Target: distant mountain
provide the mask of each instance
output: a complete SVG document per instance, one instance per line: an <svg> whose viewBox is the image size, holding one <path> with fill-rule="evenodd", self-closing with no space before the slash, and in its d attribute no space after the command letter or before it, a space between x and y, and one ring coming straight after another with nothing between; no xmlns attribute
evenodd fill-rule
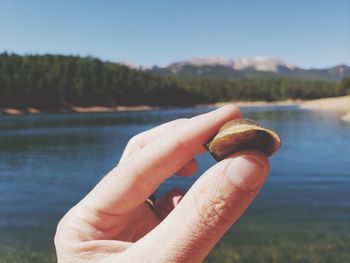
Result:
<svg viewBox="0 0 350 263"><path fill-rule="evenodd" d="M182 76L201 77L224 79L237 79L263 77L286 77L295 79L314 80L318 80L337 81L345 77L350 77L350 67L346 65L341 65L330 68L322 69L304 69L291 64L288 64L278 59L261 57L255 57L251 58L234 59L222 58L195 58L190 60L172 63L164 67L159 67L155 66L151 69L147 70L160 75L167 76L178 75Z"/></svg>

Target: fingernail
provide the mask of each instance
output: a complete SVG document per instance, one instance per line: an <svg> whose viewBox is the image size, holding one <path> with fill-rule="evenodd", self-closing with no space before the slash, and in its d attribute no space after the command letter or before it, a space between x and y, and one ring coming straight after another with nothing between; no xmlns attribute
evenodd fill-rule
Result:
<svg viewBox="0 0 350 263"><path fill-rule="evenodd" d="M261 154L249 154L243 155L237 157L232 160L228 166L227 171L227 175L232 182L247 191L253 191L262 185L266 178L268 174L268 162L265 156Z"/></svg>

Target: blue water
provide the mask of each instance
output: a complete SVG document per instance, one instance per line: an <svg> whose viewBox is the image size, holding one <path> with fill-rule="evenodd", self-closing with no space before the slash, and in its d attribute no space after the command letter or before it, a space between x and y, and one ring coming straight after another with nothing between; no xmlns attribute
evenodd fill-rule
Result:
<svg viewBox="0 0 350 263"><path fill-rule="evenodd" d="M41 250L52 250L52 241L56 224L66 211L83 197L117 162L128 140L134 135L164 122L178 118L189 117L212 110L210 107L132 112L27 115L19 116L0 116L0 247L31 248ZM350 238L350 123L342 122L336 113L321 113L301 110L296 107L250 107L242 108L245 117L251 118L279 133L283 142L281 150L271 158L271 169L270 178L247 213L240 221L237 227L237 233L248 233L252 228L262 239L276 235L272 242L278 242L280 236L296 233L307 233L311 241L324 232L330 233L335 239L339 236ZM172 177L159 187L157 193L158 197L176 185L185 190L189 188L196 178L215 162L208 153L197 157L201 168L197 175L191 178ZM243 244L248 237L242 238L238 236L239 244Z"/></svg>

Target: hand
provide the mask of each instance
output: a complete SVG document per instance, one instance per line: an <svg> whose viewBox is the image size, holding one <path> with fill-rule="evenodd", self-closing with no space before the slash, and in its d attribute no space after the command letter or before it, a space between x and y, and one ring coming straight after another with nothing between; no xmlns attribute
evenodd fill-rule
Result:
<svg viewBox="0 0 350 263"><path fill-rule="evenodd" d="M240 111L235 106L225 106L214 111L188 119L180 119L162 125L138 135L130 140L118 165L102 179L92 191L63 217L58 225L55 240L58 262L201 262L222 236L241 215L254 198L268 175L269 167L268 161L264 155L253 151L244 151L229 157L213 166L201 176L184 196L179 190L173 190L157 201L153 210L144 202L163 181L175 173L184 176L193 175L197 169L197 164L193 157L205 151L203 146L218 130L225 122L240 117Z"/></svg>

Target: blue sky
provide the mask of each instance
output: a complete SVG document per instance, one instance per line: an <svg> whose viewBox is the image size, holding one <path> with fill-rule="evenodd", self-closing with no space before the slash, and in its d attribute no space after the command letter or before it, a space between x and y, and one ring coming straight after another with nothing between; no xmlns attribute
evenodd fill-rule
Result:
<svg viewBox="0 0 350 263"><path fill-rule="evenodd" d="M102 1L64 0L57 1L49 0L30 0L26 1L8 0L0 0L0 52L5 50L22 54L51 53L59 54L92 55L104 60L130 62L149 65L154 64L163 65L176 61L196 57L227 57L236 58L258 56L276 57L290 63L306 67L326 67L344 63L350 65L350 0L296 0L286 1L268 0L264 1L212 0L173 0L127 0Z"/></svg>

